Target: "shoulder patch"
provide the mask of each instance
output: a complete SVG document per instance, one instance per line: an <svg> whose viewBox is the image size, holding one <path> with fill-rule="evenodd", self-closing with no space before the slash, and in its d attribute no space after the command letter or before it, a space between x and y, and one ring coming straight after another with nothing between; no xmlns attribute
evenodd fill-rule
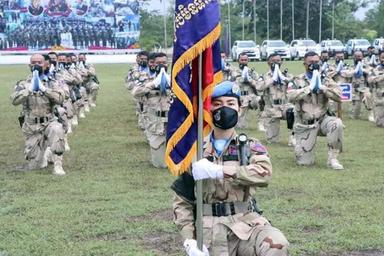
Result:
<svg viewBox="0 0 384 256"><path fill-rule="evenodd" d="M251 141L250 143L250 147L251 151L257 153L255 154L263 155L268 153L267 149L264 145L257 141Z"/></svg>

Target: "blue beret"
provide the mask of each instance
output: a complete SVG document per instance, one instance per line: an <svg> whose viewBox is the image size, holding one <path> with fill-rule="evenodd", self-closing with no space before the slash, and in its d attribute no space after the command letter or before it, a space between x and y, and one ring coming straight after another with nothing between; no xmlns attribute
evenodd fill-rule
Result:
<svg viewBox="0 0 384 256"><path fill-rule="evenodd" d="M211 98L215 98L223 96L240 98L240 89L238 85L236 83L228 81L223 81L215 86L213 93L211 96Z"/></svg>

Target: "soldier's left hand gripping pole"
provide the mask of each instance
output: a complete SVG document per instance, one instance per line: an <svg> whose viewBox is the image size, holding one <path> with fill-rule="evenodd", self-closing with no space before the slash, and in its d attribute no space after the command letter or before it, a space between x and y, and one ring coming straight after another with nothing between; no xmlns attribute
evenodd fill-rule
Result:
<svg viewBox="0 0 384 256"><path fill-rule="evenodd" d="M202 76L202 71L203 59L201 53L198 58L198 117L198 125L197 148L197 161L203 158L203 106L202 81L203 83ZM198 180L196 183L196 218L195 222L196 232L196 236L198 248L202 251L203 249L203 229L202 220L203 216L202 209L203 204L202 193L202 180Z"/></svg>

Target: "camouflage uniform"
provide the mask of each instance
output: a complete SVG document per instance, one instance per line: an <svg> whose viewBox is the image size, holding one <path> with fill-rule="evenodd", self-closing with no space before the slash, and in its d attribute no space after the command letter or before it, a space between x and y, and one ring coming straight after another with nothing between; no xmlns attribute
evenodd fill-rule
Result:
<svg viewBox="0 0 384 256"><path fill-rule="evenodd" d="M86 90L86 97L88 100L89 105L92 107L96 106L96 101L98 93L99 87L98 80L97 82L96 75L96 71L93 65L86 63L83 68L78 67L80 68L78 69L82 70L83 83L84 87Z"/></svg>
<svg viewBox="0 0 384 256"><path fill-rule="evenodd" d="M264 146L254 139L249 139L248 144L250 148L250 153L248 158L249 164L240 167L237 140L237 135L233 134L221 155L217 155L210 140L205 140L203 157L214 163L223 165L224 179L209 179L203 180L203 231L204 245L209 249L210 255L236 255L247 256L256 255L260 256L283 255L288 255L289 243L281 231L271 225L267 219L258 213L253 197L258 187L265 187L271 178L272 172L272 166L267 152ZM194 239L195 234L194 203L194 197L188 198L179 193L177 183L181 180L185 180L190 174L184 174L172 186L175 191L173 206L174 212L174 221L180 231L181 236L185 239ZM188 190L194 191L193 184L181 185Z"/></svg>
<svg viewBox="0 0 384 256"><path fill-rule="evenodd" d="M245 82L242 76L242 71L237 68L233 68L231 75L231 80L236 82L237 85L239 85L241 91L241 95L240 99L241 103L241 109L239 114L238 127L243 128L247 127L247 123L246 116L248 109L256 109L258 106L259 97L256 94L256 80L258 79L258 75L253 69L249 69L249 74L250 80Z"/></svg>
<svg viewBox="0 0 384 256"><path fill-rule="evenodd" d="M310 165L314 164L314 148L316 141L318 135L327 136L328 152L328 166L334 169L340 169L344 168L337 162L337 155L342 151L343 133L343 125L341 119L333 116L328 116L327 113L329 98L336 102L341 102L341 89L331 77L325 77L322 82L324 89L320 90L316 93L312 92L310 88L310 80L303 74L294 78L289 84L288 97L289 101L295 104L295 120L294 131L296 139L295 153L297 165Z"/></svg>
<svg viewBox="0 0 384 256"><path fill-rule="evenodd" d="M63 105L64 109L65 108L69 122L75 125L77 124L77 113L75 107L75 102L76 102L81 99L79 94L75 92L75 88L79 82L80 82L79 77L72 75L67 69L63 68L59 69L56 74L56 78L60 83L65 93L65 97Z"/></svg>
<svg viewBox="0 0 384 256"><path fill-rule="evenodd" d="M43 85L47 88L45 92L31 92L29 88L31 84L31 77L26 78L28 79L19 82L16 86L14 92L11 96L12 104L15 105L23 105L24 122L22 126L22 130L26 141L25 146L25 157L29 162L29 167L32 169L39 167L45 167L47 163L43 163L44 155L49 149L50 153L49 160L55 164L55 171L57 167L62 168L62 155L65 149L64 138L64 130L62 124L58 122L57 118L54 114L54 107L63 103L64 99L64 92L58 85L56 81L42 81Z"/></svg>
<svg viewBox="0 0 384 256"><path fill-rule="evenodd" d="M144 70L141 69L139 65L135 64L133 68L129 70L127 77L126 75L125 84L126 88L131 91L137 86L143 86L143 85L150 76L149 75L149 70L144 69ZM147 119L146 110L144 109L146 105L146 97L145 95L141 97L134 97L134 99L136 107L136 114L138 118L138 125L140 129L145 130L146 128L147 123Z"/></svg>
<svg viewBox="0 0 384 256"><path fill-rule="evenodd" d="M133 87L132 94L136 99L145 99L143 108L145 111L143 117L145 120L145 133L149 142L151 151L151 161L154 166L160 168L164 168L166 167L164 158L166 137L166 128L168 120L168 113L170 105L170 89L165 90L167 91L163 95L153 82L153 79L147 78L142 85Z"/></svg>
<svg viewBox="0 0 384 256"><path fill-rule="evenodd" d="M290 76L288 76L286 81L282 82L280 85L275 83L273 79L273 74L271 71L264 75L263 79L259 79L256 86L257 90L262 92L264 97L265 104L265 108L262 115L263 115L265 128L265 132L268 142L275 143L279 141L280 125L280 119L286 119L286 114L288 109L293 109L294 107L287 99L287 82Z"/></svg>
<svg viewBox="0 0 384 256"><path fill-rule="evenodd" d="M373 99L375 122L378 127L384 127L384 68L382 65L378 65L372 72L368 78L368 82L371 86L373 89Z"/></svg>
<svg viewBox="0 0 384 256"><path fill-rule="evenodd" d="M353 89L352 96L352 105L351 116L354 120L360 117L361 105L363 103L368 111L372 110L373 106L373 102L372 95L368 87L367 86L366 75L362 75L361 77L357 77L355 74L354 68L347 69L342 69L340 72L340 76L348 79L352 85ZM364 74L368 74L371 68L363 64L363 70Z"/></svg>

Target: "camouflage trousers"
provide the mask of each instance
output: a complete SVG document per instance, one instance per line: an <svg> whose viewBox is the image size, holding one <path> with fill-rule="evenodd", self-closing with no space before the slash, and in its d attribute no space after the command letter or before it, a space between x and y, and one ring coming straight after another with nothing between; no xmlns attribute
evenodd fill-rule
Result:
<svg viewBox="0 0 384 256"><path fill-rule="evenodd" d="M336 149L342 152L343 136L343 125L342 120L338 118L333 116L327 116L327 115L312 124L305 124L299 119L296 120L294 127L294 131L296 140L295 153L296 159L296 163L300 165L313 165L315 161L315 150L314 150L317 138L318 135L327 137L327 142L328 148L332 149Z"/></svg>
<svg viewBox="0 0 384 256"><path fill-rule="evenodd" d="M376 93L374 110L375 122L378 127L384 127L384 89L383 91L379 91Z"/></svg>
<svg viewBox="0 0 384 256"><path fill-rule="evenodd" d="M23 134L26 140L25 145L25 157L29 162L30 168L39 168L45 151L47 147L50 147L52 153L52 162L59 160L61 161L61 156L65 150L65 139L64 130L62 124L58 122L55 118L51 118L51 119L44 123L35 123L33 119L26 118L22 128Z"/></svg>
<svg viewBox="0 0 384 256"><path fill-rule="evenodd" d="M366 109L368 110L372 110L373 108L373 98L371 93L369 90L369 88L366 88L361 91L355 93L352 99L351 118L356 119L360 118L362 104L364 104Z"/></svg>
<svg viewBox="0 0 384 256"><path fill-rule="evenodd" d="M241 96L241 105L240 109L238 122L237 126L240 128L246 128L247 126L247 118L246 120L247 114L249 109L257 109L258 107L258 97L254 94L248 94L250 95Z"/></svg>
<svg viewBox="0 0 384 256"><path fill-rule="evenodd" d="M164 158L165 154L166 142L166 128L167 118L155 116L150 110L147 114L148 120L145 132L148 141L150 146L151 156L151 162L154 167L161 168L166 168L165 160Z"/></svg>
<svg viewBox="0 0 384 256"><path fill-rule="evenodd" d="M99 86L97 83L93 82L91 82L91 84L89 88L90 88L90 92L88 96L88 100L90 104L96 104L97 96L98 96Z"/></svg>
<svg viewBox="0 0 384 256"><path fill-rule="evenodd" d="M270 143L275 143L279 142L280 136L280 120L286 120L286 115L287 109L292 108L294 107L290 104L284 104L280 105L266 106L263 112L262 113L267 141Z"/></svg>
<svg viewBox="0 0 384 256"><path fill-rule="evenodd" d="M233 223L218 223L214 220L207 223L205 215L203 219L204 244L207 246L211 256L284 256L288 255L289 243L282 232L278 229L272 226L265 218L261 217L255 218L253 217L243 221L236 221ZM244 216L246 218L257 213L252 213Z"/></svg>

